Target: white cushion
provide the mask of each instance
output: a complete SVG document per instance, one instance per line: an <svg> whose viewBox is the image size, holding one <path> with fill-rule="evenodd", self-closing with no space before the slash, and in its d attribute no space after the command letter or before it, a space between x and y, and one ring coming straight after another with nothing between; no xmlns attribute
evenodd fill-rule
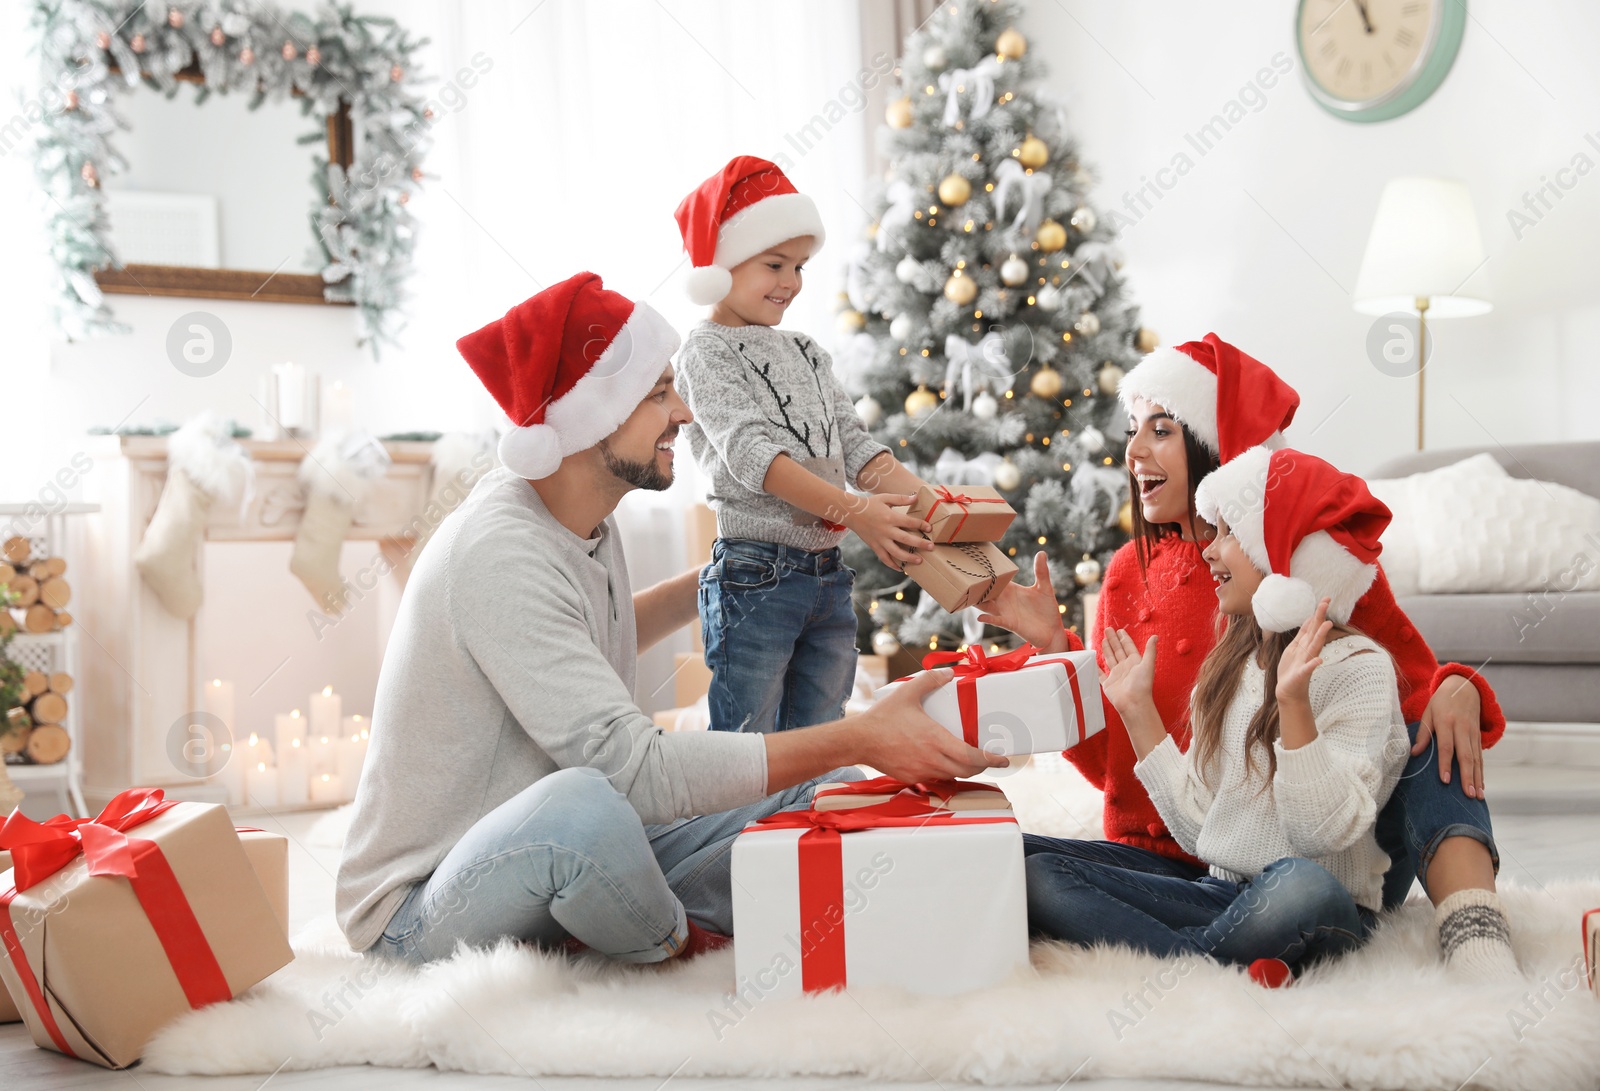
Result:
<svg viewBox="0 0 1600 1091"><path fill-rule="evenodd" d="M1435 482L1485 477L1506 478L1506 472L1490 454L1481 454L1438 469L1400 478L1368 480L1367 484L1372 494L1390 508L1393 518L1381 537L1383 547L1380 562L1396 597L1421 593L1422 556L1418 536L1418 490L1433 488Z"/></svg>
<svg viewBox="0 0 1600 1091"><path fill-rule="evenodd" d="M1487 453L1440 470L1411 477L1410 499L1419 561L1418 590L1425 594L1450 593L1600 590L1600 500L1562 484L1509 477ZM1484 463L1493 464L1498 473L1487 471Z"/></svg>

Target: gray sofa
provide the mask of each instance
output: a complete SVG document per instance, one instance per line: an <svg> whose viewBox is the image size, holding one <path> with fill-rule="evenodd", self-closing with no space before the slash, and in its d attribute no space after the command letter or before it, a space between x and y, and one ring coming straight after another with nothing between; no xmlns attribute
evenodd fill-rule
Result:
<svg viewBox="0 0 1600 1091"><path fill-rule="evenodd" d="M1401 596L1399 603L1441 659L1478 667L1494 688L1508 720L1600 723L1600 592L1525 593L1425 594ZM1425 451L1391 460L1367 474L1372 479L1401 477L1445 466L1487 450L1512 477L1554 481L1600 498L1600 441L1465 448Z"/></svg>

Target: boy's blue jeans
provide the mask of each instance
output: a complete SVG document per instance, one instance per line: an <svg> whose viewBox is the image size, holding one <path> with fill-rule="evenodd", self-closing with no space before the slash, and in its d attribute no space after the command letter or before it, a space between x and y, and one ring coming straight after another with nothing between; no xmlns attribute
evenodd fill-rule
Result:
<svg viewBox="0 0 1600 1091"><path fill-rule="evenodd" d="M713 674L708 696L711 727L716 730L770 732L812 725L840 718L857 670L856 620L851 597L855 573L843 563L839 548L815 552L765 541L718 538L713 547L712 562L699 576L699 606L707 663Z"/></svg>
<svg viewBox="0 0 1600 1091"><path fill-rule="evenodd" d="M1259 958L1279 958L1292 966L1350 951L1364 942L1374 922L1374 913L1358 906L1338 880L1324 868L1308 859L1288 858L1271 863L1255 879L1239 882L1207 877L1196 879L1124 868L1061 854L1041 853L1026 858L1029 921L1034 934L1088 946L1099 943L1124 945L1160 956L1204 955L1225 963L1246 965Z"/></svg>
<svg viewBox="0 0 1600 1091"><path fill-rule="evenodd" d="M733 839L747 823L777 812L808 807L817 782L861 779L857 768L840 769L732 811L646 826L626 798L598 770L580 767L560 770L536 782L477 822L424 882L417 883L390 920L374 951L418 964L449 957L460 943L472 947L491 946L505 938L556 946L572 936L594 950L626 962L649 963L669 958L687 938L686 919L712 931L732 935L730 856Z"/></svg>

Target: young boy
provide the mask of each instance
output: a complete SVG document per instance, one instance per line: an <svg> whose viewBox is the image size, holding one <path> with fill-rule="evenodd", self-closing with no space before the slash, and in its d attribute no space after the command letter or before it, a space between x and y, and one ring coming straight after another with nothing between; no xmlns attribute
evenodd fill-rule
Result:
<svg viewBox="0 0 1600 1091"><path fill-rule="evenodd" d="M741 155L683 200L675 214L693 267L688 286L692 301L711 307L710 316L691 331L678 358L677 386L697 420L686 427L694 456L711 481L708 500L717 513L719 536L700 582L699 603L708 666L714 672L708 698L713 729L770 732L838 719L854 680L856 624L851 597L854 573L842 563L839 544L847 530L857 533L882 562L898 569L921 561L926 524L904 512L922 482L871 439L833 373L828 355L808 336L775 328L802 287L802 269L826 235L815 206L769 161ZM848 483L873 495L851 495Z"/></svg>

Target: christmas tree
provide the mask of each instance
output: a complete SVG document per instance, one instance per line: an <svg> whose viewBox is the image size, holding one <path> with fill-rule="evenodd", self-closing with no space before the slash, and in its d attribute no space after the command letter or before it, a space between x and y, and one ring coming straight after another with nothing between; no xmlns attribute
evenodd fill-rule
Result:
<svg viewBox="0 0 1600 1091"><path fill-rule="evenodd" d="M1155 345L1154 334L1138 326L1137 309L1126 294L1110 235L1086 199L1091 181L1058 107L1036 88L1044 70L1016 25L1021 6L1011 0L957 0L943 5L908 41L879 143L891 166L867 237L851 254L839 356L840 372L872 434L931 483L996 486L1020 514L998 546L1017 562L1025 583L1035 550L1046 550L1065 622L1082 626L1077 589L1093 589L1110 554L1128 538L1127 485L1117 439L1125 425L1114 392L1124 370ZM983 629L973 609L952 617L852 537L845 547L858 576L856 595L864 633L875 650L952 647L981 639L1006 645L1011 635Z"/></svg>

